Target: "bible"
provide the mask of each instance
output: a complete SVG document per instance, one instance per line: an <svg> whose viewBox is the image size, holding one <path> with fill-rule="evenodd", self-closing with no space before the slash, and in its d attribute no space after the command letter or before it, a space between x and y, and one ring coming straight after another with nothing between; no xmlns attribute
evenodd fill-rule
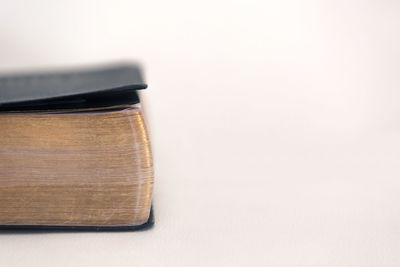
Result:
<svg viewBox="0 0 400 267"><path fill-rule="evenodd" d="M134 230L148 227L153 224L151 207L154 175L150 144L138 91L147 88L139 67L131 64L123 64L91 68L59 71L0 75L0 229Z"/></svg>

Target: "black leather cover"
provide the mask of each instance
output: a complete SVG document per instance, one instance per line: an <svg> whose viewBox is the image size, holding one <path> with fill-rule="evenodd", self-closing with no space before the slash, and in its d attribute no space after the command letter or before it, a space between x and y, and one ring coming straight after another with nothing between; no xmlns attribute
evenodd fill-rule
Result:
<svg viewBox="0 0 400 267"><path fill-rule="evenodd" d="M153 207L151 207L149 218L147 222L141 225L113 226L65 226L43 225L0 225L0 231L4 231L11 232L16 231L20 232L22 231L29 232L33 231L36 232L40 231L47 232L49 231L54 232L54 231L61 232L67 231L69 232L73 231L78 232L83 231L87 232L98 231L112 232L133 231L138 231L150 229L154 226L155 221L154 220L154 214Z"/></svg>
<svg viewBox="0 0 400 267"><path fill-rule="evenodd" d="M59 71L42 73L32 73L5 75L0 75L0 111L51 109L64 109L104 107L127 104L134 104L139 102L139 98L136 91L148 87L143 80L140 68L136 65L132 64L120 64L91 68Z"/></svg>

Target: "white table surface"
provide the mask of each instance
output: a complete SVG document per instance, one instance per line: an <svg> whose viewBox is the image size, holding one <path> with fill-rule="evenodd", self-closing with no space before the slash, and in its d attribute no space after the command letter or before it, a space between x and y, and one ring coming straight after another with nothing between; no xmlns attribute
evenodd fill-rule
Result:
<svg viewBox="0 0 400 267"><path fill-rule="evenodd" d="M156 184L154 195L156 226L150 231L122 233L44 233L21 234L0 233L0 266L299 266L400 267L400 49L400 2L393 0L340 0L290 1L286 0L198 1L102 1L0 0L0 71L71 66L122 60L139 60L145 67L149 89L144 92L155 158Z"/></svg>

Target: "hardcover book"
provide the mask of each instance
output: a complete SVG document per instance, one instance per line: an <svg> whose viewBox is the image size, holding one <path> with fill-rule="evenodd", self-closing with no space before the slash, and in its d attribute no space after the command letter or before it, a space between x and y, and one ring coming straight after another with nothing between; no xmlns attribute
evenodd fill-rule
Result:
<svg viewBox="0 0 400 267"><path fill-rule="evenodd" d="M143 80L140 69L135 65L115 65L106 67L44 73L33 73L0 76L0 229L60 229L93 230L133 230L152 225L151 204L153 185L153 167L151 149L138 92L147 87Z"/></svg>

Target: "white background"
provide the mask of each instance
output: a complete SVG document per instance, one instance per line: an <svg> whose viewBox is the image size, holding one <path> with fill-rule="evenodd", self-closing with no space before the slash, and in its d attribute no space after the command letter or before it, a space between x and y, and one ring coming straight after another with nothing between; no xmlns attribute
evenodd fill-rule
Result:
<svg viewBox="0 0 400 267"><path fill-rule="evenodd" d="M297 266L348 266L353 267L400 266L400 59L400 2L395 0L305 0L301 1L277 0L129 1L36 0L32 1L0 0L0 71L88 65L118 61L139 61L145 68L149 89L144 92L155 158L156 182L154 197L156 224L151 231L123 233L76 233L20 234L0 233L0 266Z"/></svg>

